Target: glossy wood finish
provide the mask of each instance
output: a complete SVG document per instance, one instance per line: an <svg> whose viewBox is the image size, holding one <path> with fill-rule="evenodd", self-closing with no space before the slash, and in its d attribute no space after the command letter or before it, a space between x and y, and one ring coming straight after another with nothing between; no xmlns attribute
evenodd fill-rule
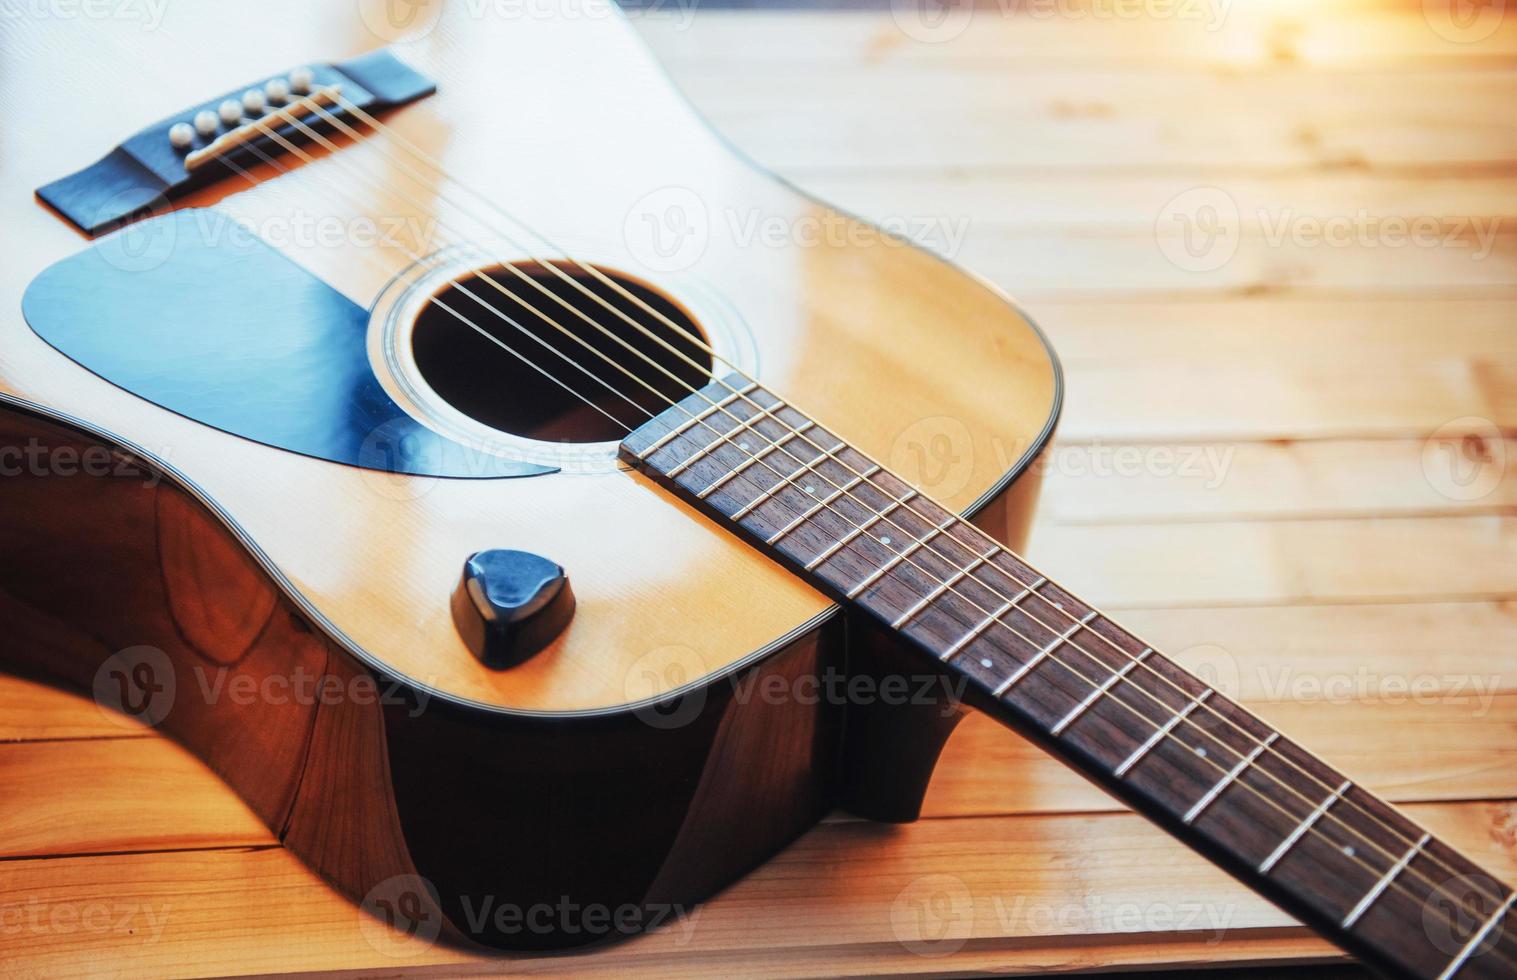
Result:
<svg viewBox="0 0 1517 980"><path fill-rule="evenodd" d="M327 637L217 513L178 479L100 436L36 413L0 404L0 444L37 446L51 459L110 460L90 474L11 474L0 485L8 517L0 555L0 621L14 641L5 658L6 669L91 694L104 712L119 705L128 716L115 722L130 732L133 714L191 748L237 792L271 833L370 915L430 942L549 950L625 937L680 914L770 856L835 806L856 797L888 816L915 815L932 765L893 773L890 759L936 754L949 730L898 716L892 734L845 747L849 705L843 699L757 696L759 690L793 691L847 676L848 655L865 656L863 643L845 647L841 618L779 643L768 658L662 705L576 716L516 715L437 699ZM867 753L887 765L845 777L840 762Z"/></svg>
<svg viewBox="0 0 1517 980"><path fill-rule="evenodd" d="M694 118L625 23L593 3L594 17L476 19L455 4L425 37L398 50L439 83L440 93L391 116L390 123L470 185L562 239L658 282L673 294L713 292L740 314L765 376L884 456L911 454L925 420L952 419L969 466L942 495L966 510L1000 489L1008 467L994 446L1014 446L1012 466L1047 435L1056 407L1057 379L1041 338L1004 297L933 257L848 228L817 246L756 244L731 230L774 218L791 228L831 225L833 212L748 167ZM57 355L13 317L5 321L0 391L110 422L110 429L169 459L225 508L327 622L406 678L463 699L526 711L598 710L739 664L830 613L830 603L758 555L704 526L642 479L624 472L579 474L501 484L381 478L229 439L128 396ZM56 134L47 143L17 143L0 164L7 185L30 188L99 154L101 138L126 118L157 119L188 89L215 91L278 66L348 56L379 41L350 8L315 13L294 2L283 9L187 10L157 33L105 24L86 42L65 22L8 23L13 45L36 52L37 71L55 73L41 89L7 75L0 96L10 128ZM376 138L250 188L235 181L185 201L215 208L292 242L285 253L365 306L409 261L403 252L299 242L301 221L417 218L417 200L441 211L439 238L480 237L488 230L442 200L446 186L417 186L398 164L393 140ZM490 672L471 656L454 633L447 601L466 555L489 546L531 550L562 564L574 579L581 610L559 644L515 671ZM693 267L671 274L643 268L625 230L669 194L694 197L709 216L710 237ZM82 242L41 206L25 206L0 252L12 309L29 278ZM126 62L140 79L128 89L111 83ZM511 90L532 90L531 101L501 102ZM860 397L871 389L892 391L886 402ZM738 599L756 615L726 615Z"/></svg>

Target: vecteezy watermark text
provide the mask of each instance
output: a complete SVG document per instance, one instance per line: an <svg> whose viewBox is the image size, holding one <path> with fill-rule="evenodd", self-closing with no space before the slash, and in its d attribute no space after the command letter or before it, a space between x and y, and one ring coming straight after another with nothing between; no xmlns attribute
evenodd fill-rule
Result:
<svg viewBox="0 0 1517 980"><path fill-rule="evenodd" d="M0 0L0 19L124 21L140 23L144 31L156 30L162 23L169 0Z"/></svg>
<svg viewBox="0 0 1517 980"><path fill-rule="evenodd" d="M42 478L83 476L139 479L147 487L154 487L163 479L160 472L143 464L139 459L109 446L99 445L83 446L47 444L32 437L25 445L0 446L0 478L29 476Z"/></svg>

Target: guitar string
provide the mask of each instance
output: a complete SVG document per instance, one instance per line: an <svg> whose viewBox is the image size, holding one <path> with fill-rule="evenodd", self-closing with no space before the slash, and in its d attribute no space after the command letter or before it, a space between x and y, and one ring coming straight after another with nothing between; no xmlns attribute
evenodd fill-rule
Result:
<svg viewBox="0 0 1517 980"><path fill-rule="evenodd" d="M364 122L377 132L382 132L406 148L411 155L428 166L444 179L484 204L565 259L620 293L652 316L661 320L671 329L732 368L738 376L756 384L756 380L714 350L701 338L659 311L590 264L581 261L556 245L552 241L519 218L507 212L492 200L451 175L439 162L409 140L339 93L335 98L339 106ZM1262 741L1226 714L1219 711L1211 704L1203 702L1145 660L1141 660L1092 627L1090 623L1080 621L1076 616L1059 605L1046 603L1058 611L1076 631L1089 633L1114 651L1126 663L1134 664L1159 680L1186 699L1187 703L1195 705L1243 736L1256 748L1260 747L1292 770L1304 776L1323 791L1333 791L1333 786L1293 760L1271 744ZM875 476L865 475L837 456L836 452L820 445L803 432L797 432L794 427L786 426L790 429L785 438L795 435L826 456L832 459L853 475L885 495L887 500L932 526L931 520L910 503L908 498L900 498L876 481ZM547 265L553 273L645 334L693 367L704 370L703 366L657 336L622 310L606 302L604 298L586 288L583 284L554 265ZM1361 805L1351 797L1344 795L1342 801L1387 831L1404 844L1414 843L1414 835L1408 835ZM497 227L486 223L463 206L437 189L438 197L472 219L488 231L503 238L517 248L530 253L515 237L506 235ZM326 120L354 139L362 139L361 134L321 106L314 106L314 110ZM1036 571L1012 551L1005 548L968 522L963 522L991 545L1005 551L1030 571ZM585 313L556 294L549 293L558 302L615 339L621 340L591 320ZM921 540L914 540L915 544L921 545L951 566L957 564L928 542L937 533L931 533ZM717 381L732 394L748 402L757 410L763 409L753 398L728 384L725 378L717 377ZM1228 699L1237 710L1271 732L1276 730L1246 708ZM387 156L388 160L402 167L409 176L418 183L425 186L425 178L393 156ZM1011 598L976 575L970 575L973 581L1001 599ZM1043 618L1019 608L1020 612L1045 629L1058 633L1057 629ZM1072 645L1086 657L1105 668L1106 664L1077 641L1071 641ZM1355 788L1394 812L1395 807L1356 783ZM1094 611L1095 606L1060 585L1061 590L1079 603ZM1025 589L1028 583L1002 569L998 569L1008 580ZM1286 785L1304 804L1313 805L1313 801L1294 787ZM1435 855L1428 855L1445 870L1457 874L1457 870ZM643 359L682 384L680 379L644 355ZM814 418L786 399L781 399L782 404L788 405L804 415ZM956 545L973 554L973 549L950 536ZM871 464L880 464L855 448L854 451ZM889 523L910 536L910 532L887 517ZM819 471L821 476L836 489L843 489ZM798 463L805 462L785 450L786 455ZM1169 706L1156 698L1151 699L1169 711ZM1128 632L1151 650L1153 646ZM544 288L535 280L529 280L540 289ZM329 150L334 149L331 144L322 140ZM490 283L500 289L494 281L486 277ZM848 495L857 502L856 496Z"/></svg>
<svg viewBox="0 0 1517 980"><path fill-rule="evenodd" d="M439 296L432 295L422 304L437 306L491 342L502 348L553 383L601 414L623 430L630 433L634 429L622 420L603 409L595 402L491 333L485 330L443 302ZM651 419L655 417L653 413L630 399L624 394L556 349L548 346L551 352L558 355L592 379L607 387L609 391L627 400ZM260 185L258 179L235 161L223 160L224 164L233 169L254 188ZM281 166L257 148L249 147L282 174L290 173L288 169ZM392 271L360 250L368 263L383 274L391 275ZM496 311L499 316L514 324L510 317ZM529 338L538 339L528 331L523 330ZM418 276L425 273L425 268L418 270ZM483 306L487 305L468 294Z"/></svg>
<svg viewBox="0 0 1517 980"><path fill-rule="evenodd" d="M1083 674L1083 672L1076 670L1056 656L1049 656L1048 658L1064 667L1072 673L1084 680L1092 686L1093 690L1099 688L1092 679ZM281 138L278 134L270 130L265 127L259 127L261 131L262 131L274 138L283 144L292 152L294 152L301 156L308 161L312 159L312 158L305 154L299 151L294 145L289 143ZM993 623L1007 629L1015 635L1034 648L1038 645L1033 640L1012 627L1008 624L996 618ZM1154 724L1152 720L1142 713L1128 704L1122 699L1113 697L1108 694L1108 698L1109 697L1114 700L1132 713L1136 715L1145 722L1149 724ZM1083 648L1078 646L1078 644L1073 644L1077 650L1078 650L1088 659L1100 665L1104 668L1105 666L1104 662L1099 659L1095 657L1088 651ZM933 575L920 565L905 555L900 556L914 567L925 574L929 579L936 578ZM587 374L599 381L609 389L607 390L616 390L607 383L602 379L590 372L586 369L566 357L565 359L568 360ZM1026 610L1019 609L1018 607L1018 611L1023 613L1028 619L1040 623L1044 629L1053 629L1045 622L1043 622L1039 619ZM495 312L508 322L517 327L521 329L519 324L517 324L509 318L499 313L499 311L495 311L490 307L482 301L475 297L470 294L473 299L481 305ZM975 603L966 596L954 589L950 586L948 590L961 598L985 612L990 612L987 610ZM1259 795L1272 805L1283 813L1289 818L1299 823L1294 814L1292 814L1262 796L1262 794L1258 794L1256 789L1255 791L1256 795ZM1148 696L1152 700L1153 700L1166 710L1172 713L1172 709L1171 709L1161 701L1156 698L1149 692L1145 691L1141 688L1138 688L1139 692L1144 694ZM576 392L573 392L573 389L571 387L556 379L553 379L563 387L564 387L577 395L582 401L586 401L587 404L592 404L592 407L594 407L592 403L582 395L580 395ZM792 479L787 477L783 474L769 466L765 463L765 467L769 469L773 472L778 476L782 477L782 482L789 482L793 486L794 484ZM454 311L449 310L453 315L472 327L482 333L486 333L463 317L459 315ZM693 418L692 420L713 432L719 436L725 436L725 434L713 429L708 425L704 422ZM282 172L287 172L284 168L273 161L265 154L264 155L260 150L259 155L261 156ZM1388 857L1394 857L1395 855L1380 848L1371 840L1364 838L1366 842L1371 844L1371 846L1379 850ZM1336 822L1340 823L1351 835L1356 836L1362 836L1352 828L1335 819L1335 823ZM1007 552L1015 557L1013 553L996 543L991 540L991 544L996 548ZM1231 751L1231 747L1222 742L1214 737L1213 736L1213 740L1217 742L1220 746ZM526 361L528 360L518 353L508 347L506 349L512 353L520 359ZM997 566L997 570L1001 571L1008 578L1014 581L1016 581L1015 577L1006 573L1004 569L999 569ZM899 528L910 536L910 532L905 529L901 527L893 521L890 521L891 524ZM1372 872L1376 870L1363 862L1358 862L1362 865L1368 870ZM841 512L833 511L843 518L851 523L854 523ZM1313 802L1312 801L1302 796L1298 793L1297 795L1306 803L1309 805ZM1225 772L1226 770L1219 765L1213 763L1214 768L1215 768L1220 772ZM872 511L872 508L865 504L863 504L855 498L855 502L859 502L864 507L866 511ZM953 563L940 553L938 553L939 557L950 564L951 567ZM786 451L786 455L791 455L791 458L796 460L796 462L802 462L800 459L787 452ZM1273 778L1272 774L1268 774L1267 770L1259 769L1260 772ZM626 428L625 423L622 423L618 420L613 419L613 421L620 425L624 428ZM846 467L848 465L839 460L837 460L835 456L832 456L833 459ZM1120 648L1116 648L1124 657L1128 656L1125 651L1121 651ZM1234 754L1238 756L1240 760L1244 757L1242 753L1235 752ZM735 416L731 416L731 414L729 411L728 415L733 418L737 421L745 421L740 419ZM989 590L994 591L987 586L982 582L976 582ZM1172 740L1179 742L1182 746L1186 744L1181 740L1172 738ZM555 348L548 348L561 356L565 356L558 352ZM676 403L671 401L670 404L676 407L683 408L680 406ZM925 517L925 515L922 515L913 510L912 512L917 514L918 517ZM954 541L961 547L965 547L962 542ZM792 434L797 434L793 428L789 429ZM545 371L541 373L547 374L551 379L552 375ZM883 519L889 520L889 518L883 515L876 515L885 518ZM775 410L779 410L777 409L783 406L780 405L775 406ZM646 409L642 409L645 413L650 415L652 418L651 413L647 413ZM502 290L503 292L507 292L507 295L513 295L503 289ZM819 470L818 475L822 475L825 479L825 474L821 474ZM1411 869L1416 874L1416 868ZM925 542L917 542L920 544L925 544ZM755 407L761 407L755 403ZM688 410L684 414L689 415ZM1247 785L1246 783L1242 783L1239 785ZM1419 873L1417 877L1423 877ZM776 444L776 448L782 448L777 445ZM1285 760L1289 765L1289 760ZM539 368L537 369L541 371L543 369ZM1291 787L1287 786L1285 787L1289 789ZM887 496L891 496L888 493L887 491ZM1184 747L1191 748L1190 746L1186 746ZM519 298L517 302L521 302ZM724 439L720 441L728 441ZM941 582L938 584L946 584ZM785 423L781 422L782 426ZM1040 600L1043 597L1039 596ZM1093 606L1091 611L1094 611ZM793 408L795 406L788 406ZM781 420L776 419L777 422ZM1045 603L1048 601L1044 599ZM542 316L540 313L537 315ZM302 126L301 128L307 128ZM447 178L451 180L453 178ZM626 397L624 394L622 397ZM775 417L771 415L771 418ZM822 447L816 447L819 449ZM1188 693L1182 691L1182 693ZM1246 731L1244 735L1247 735ZM789 404L787 403L781 403L784 404ZM1331 817L1330 813L1328 816ZM502 344L501 346L506 346ZM537 365L532 365L535 367ZM642 406L637 406L640 408ZM760 432L761 436L763 434ZM830 483L830 478L828 478ZM1279 780L1274 780L1277 782ZM1248 787L1251 789L1253 787ZM493 339L493 335L488 335L492 336Z"/></svg>

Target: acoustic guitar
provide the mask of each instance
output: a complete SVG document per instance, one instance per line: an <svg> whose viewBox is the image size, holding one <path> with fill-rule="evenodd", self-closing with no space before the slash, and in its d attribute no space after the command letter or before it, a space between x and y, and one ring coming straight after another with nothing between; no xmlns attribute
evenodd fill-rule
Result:
<svg viewBox="0 0 1517 980"><path fill-rule="evenodd" d="M1063 394L1057 359L1036 327L996 289L896 236L820 203L752 165L697 120L611 5L192 4L132 33L52 17L9 24L8 53L27 52L28 80L0 82L8 229L0 246L0 608L6 669L77 689L181 742L217 771L291 850L397 934L508 950L572 948L646 929L731 883L838 807L874 821L914 820L940 748L965 710L987 711L1378 971L1418 979L1517 977L1514 890L1046 575L1019 554Z"/></svg>

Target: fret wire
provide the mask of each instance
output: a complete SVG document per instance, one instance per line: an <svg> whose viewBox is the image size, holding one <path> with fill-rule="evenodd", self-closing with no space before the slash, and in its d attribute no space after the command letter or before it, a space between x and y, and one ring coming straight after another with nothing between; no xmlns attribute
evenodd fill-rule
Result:
<svg viewBox="0 0 1517 980"><path fill-rule="evenodd" d="M1424 833L1420 839L1416 841L1386 873L1382 875L1341 922L1341 928L1345 931L1349 930L1410 863L1431 838L1431 833Z"/></svg>
<svg viewBox="0 0 1517 980"><path fill-rule="evenodd" d="M1010 610L1018 608L1017 604L1046 582L1046 578L1040 577L1036 584L1024 588L1015 599L1011 599L948 648L939 658L945 662L989 628L1000 621L1000 617ZM1011 631L1029 644L1031 640L1016 630Z"/></svg>
<svg viewBox="0 0 1517 980"><path fill-rule="evenodd" d="M850 488L867 478L867 474L863 474L849 481L834 494L823 500L819 501L789 523L766 539L766 544L772 545L819 512L829 506L835 500L847 493ZM880 468L877 466L868 472L875 472Z"/></svg>
<svg viewBox="0 0 1517 980"><path fill-rule="evenodd" d="M738 521L779 492L788 487L794 487L794 480L832 456L831 452L814 458L787 476L783 477L775 484L729 516L731 520ZM846 491L846 488L839 488L838 495L831 495L824 501L829 502ZM808 487L796 487L804 492L810 492ZM846 448L846 444L840 444L839 449Z"/></svg>
<svg viewBox="0 0 1517 980"><path fill-rule="evenodd" d="M654 442L637 454L639 459L646 459L665 444L681 435L692 427L701 423L708 417L733 402L748 395L759 387L756 381L740 390L734 390L732 394L717 402L711 403L709 408L692 417ZM679 403L675 402L673 407L679 407Z"/></svg>
<svg viewBox="0 0 1517 980"><path fill-rule="evenodd" d="M899 629L955 584L972 573L974 569L986 562L993 551L979 556L971 563L958 571L950 578L941 583L914 604L890 624L893 629Z"/></svg>
<svg viewBox="0 0 1517 980"><path fill-rule="evenodd" d="M1223 721L1224 723L1238 731L1251 740L1257 740L1257 736L1254 736L1231 719L1212 708L1207 705L1207 711ZM1162 673L1156 670L1150 664L1143 664L1144 668L1157 677L1166 684L1179 692L1189 698L1191 697L1188 692ZM1377 816L1368 812L1351 800L1346 801L1350 803L1357 809L1366 814L1380 826L1390 831L1398 837L1406 839L1399 830L1393 827ZM1377 850L1385 853L1384 848L1371 839L1366 837L1361 833L1357 833L1350 827L1337 818L1333 817L1329 814L1329 817L1347 829L1349 833L1359 839L1364 841ZM1312 781L1326 789L1326 784L1321 779L1291 760L1282 756L1285 762L1293 769L1300 772ZM1182 718L1189 715L1195 708L1202 707L1206 699L1214 692L1209 688L1198 697L1190 702L1185 709ZM1133 656L1125 651L1109 638L1094 630L1089 630L1097 639L1110 647L1122 656L1130 658ZM888 500L892 501L892 504L905 504L907 500L897 498L887 489L874 482L870 481L870 485L884 493ZM1291 793L1304 801L1307 799L1297 790L1288 784L1283 782L1272 774L1265 773L1275 782L1291 792ZM855 486L860 482L867 480L869 476L884 469L878 464L874 464L870 474L863 475L858 479L850 482L850 486ZM979 535L989 541L993 542L993 540L981 530L968 522L964 522L971 532ZM882 572L888 572L889 568L899 563L899 561L907 556L911 552L907 552L896 556ZM1154 694L1140 688L1138 690L1147 697L1163 707L1167 707ZM973 637L969 637L957 644L943 655L943 659L947 659L961 647L963 643ZM1118 699L1123 706L1141 718L1147 717L1131 706ZM1064 616L1072 620L1075 618L1067 611L1063 609L1062 605L1054 604L1054 608L1058 609ZM913 551L927 544L925 539L921 541L915 541L910 551ZM911 533L892 519L891 524L909 535ZM857 473L859 471L855 470L844 461L837 460L847 470ZM1046 628L1048 624L1043 622L1040 617L1034 616L1029 616L1033 621L1038 622ZM919 517L926 517L914 508L906 507L907 510ZM1282 812L1289 814L1286 810L1277 803L1270 801L1273 806ZM1004 574L1008 574L1012 581L1017 581L1017 577L1008 573L1003 569L997 569ZM1448 866L1445 862L1438 860L1439 865L1451 871L1455 869ZM813 440L807 439L805 440L819 450L822 449ZM995 617L991 620L982 625L987 628L995 623ZM986 586L992 593L1000 594L998 590L991 586ZM840 493L833 496L831 499L836 499L846 493L846 491L840 491ZM1129 759L1128 763L1124 763L1124 767L1135 763L1137 759ZM800 460L787 451L787 455L789 455L799 463ZM928 548L934 553L942 557L941 553L934 549ZM772 541L783 535L786 532L782 532L770 540ZM864 505L867 509L872 510L876 509L865 503ZM1089 656L1089 652L1077 646L1082 652ZM1003 614L1007 607L1003 607L1001 611L996 616ZM1046 582L1046 578L1040 577L1040 583ZM1012 629L1003 622L1001 625L1009 629ZM1426 880L1425 876L1418 874L1414 868L1413 871ZM977 579L976 581L983 585L987 584ZM1092 683L1088 678L1084 678L1088 683ZM1166 726L1172 728L1173 724ZM858 593L850 593L851 596ZM1250 716L1258 719L1250 713ZM1171 719L1172 723L1177 719ZM1017 631L1013 629L1012 632L1016 633ZM851 520L842 515L847 520ZM915 566L919 568L922 566Z"/></svg>
<svg viewBox="0 0 1517 980"><path fill-rule="evenodd" d="M1088 695L1056 724L1050 731L1055 737L1082 715L1093 704L1119 682L1153 652L1152 647L1146 647L1143 651L1114 674Z"/></svg>
<svg viewBox="0 0 1517 980"><path fill-rule="evenodd" d="M848 591L846 595L851 599L861 593L886 574L894 567L917 550L926 546L929 539L942 531L945 527L959 519L950 515L949 519L937 525L920 540L916 540L903 550L894 554L892 558Z"/></svg>
<svg viewBox="0 0 1517 980"><path fill-rule="evenodd" d="M1353 784L1351 780L1346 780L1331 794L1304 820L1300 822L1287 838L1259 865L1258 870L1261 875L1266 874L1310 829L1316 822Z"/></svg>
<svg viewBox="0 0 1517 980"><path fill-rule="evenodd" d="M1279 737L1279 732L1272 732L1269 737L1252 749L1246 757L1241 760L1196 803L1182 818L1182 822L1189 825L1230 785Z"/></svg>
<svg viewBox="0 0 1517 980"><path fill-rule="evenodd" d="M862 524L858 524L842 538L835 542L805 565L806 571L811 571L831 557L857 537L865 532L876 523L884 518L895 508L903 505L905 501L917 495L916 490L911 490L905 497L873 515Z"/></svg>
<svg viewBox="0 0 1517 980"><path fill-rule="evenodd" d="M959 652L963 648L980 636L994 624L1000 621L1000 617L1015 607L1015 602L1007 601L999 608L990 614L941 654L940 659L946 662Z"/></svg>
<svg viewBox="0 0 1517 980"><path fill-rule="evenodd" d="M779 449L783 449L786 443L809 429L816 428L816 423L808 419L805 425L800 426L773 440L757 453L742 448L742 442L736 448L748 454L748 458L716 478L695 496L703 501L730 481L748 471L748 467L755 463L763 463L763 458ZM793 452L786 451L786 455L799 463ZM777 476L780 471L769 465L769 470ZM723 438L717 441L726 441L730 443L730 438ZM779 418L774 422L780 422Z"/></svg>
<svg viewBox="0 0 1517 980"><path fill-rule="evenodd" d="M808 420L806 425L799 428L792 428L775 414L781 407L787 407L782 404L758 412L744 420L732 429L720 434L713 440L667 471L666 475L672 478L687 469L719 446L729 442L737 435L769 417L783 425L789 430L780 440L787 440L815 425ZM777 448L778 442L771 442L769 449ZM753 430L761 435L761 430Z"/></svg>
<svg viewBox="0 0 1517 980"><path fill-rule="evenodd" d="M1465 964L1484 941L1517 902L1517 891L1513 891L1505 900L1490 919L1475 933L1449 965L1438 975L1437 980L1450 980Z"/></svg>
<svg viewBox="0 0 1517 980"><path fill-rule="evenodd" d="M1040 649L1035 656L1020 666L1016 672L994 689L994 695L999 697L1011 688L1062 645L1068 642L1070 636L1082 626L1098 616L1098 612L1093 610L1079 621Z"/></svg>
<svg viewBox="0 0 1517 980"><path fill-rule="evenodd" d="M1208 698L1214 691L1209 687L1192 701L1178 714L1171 717L1162 727L1158 729L1113 772L1116 777L1121 778L1156 745Z"/></svg>

